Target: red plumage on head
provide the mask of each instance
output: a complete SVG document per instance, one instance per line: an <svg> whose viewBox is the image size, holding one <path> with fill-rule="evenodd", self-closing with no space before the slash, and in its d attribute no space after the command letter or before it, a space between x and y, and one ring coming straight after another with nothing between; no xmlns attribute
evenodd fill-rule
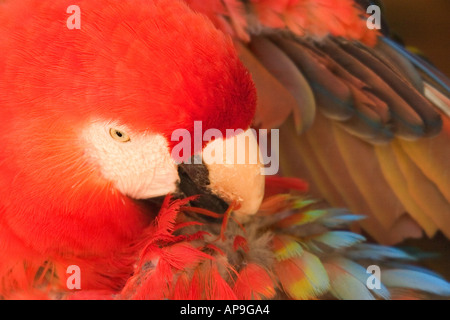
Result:
<svg viewBox="0 0 450 320"><path fill-rule="evenodd" d="M16 282L25 258L36 272L43 262L39 257L45 256L54 261L84 263L85 270L92 270L92 274L83 276L83 286L102 287L109 285L132 264L110 266L111 273L100 282L93 277L102 266L109 265L142 233L155 213L118 192L84 156L85 148L80 141L79 132L86 122L98 119L117 121L137 131L162 134L170 141L170 134L178 127L193 131L194 121L202 121L204 130L214 128L221 130L248 127L254 114L256 94L249 74L236 55L231 38L218 31L204 15L194 13L182 2L170 0L140 1L77 1L81 11L81 30L69 30L65 22L69 15L66 11L73 1L28 1L8 1L0 5L0 49L4 55L0 62L0 102L2 106L3 134L0 152L0 276L11 271L11 283ZM0 296L5 295L5 288L0 288Z"/></svg>

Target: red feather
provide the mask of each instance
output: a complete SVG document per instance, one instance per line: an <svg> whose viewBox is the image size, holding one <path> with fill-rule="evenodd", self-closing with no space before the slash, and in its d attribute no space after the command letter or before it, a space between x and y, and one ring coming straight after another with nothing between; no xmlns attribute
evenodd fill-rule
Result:
<svg viewBox="0 0 450 320"><path fill-rule="evenodd" d="M248 127L254 114L256 95L250 75L238 58L232 40L221 32L203 15L195 13L181 1L166 0L148 1L81 0L76 3L82 10L82 27L78 30L69 30L66 25L67 9L73 1L25 0L21 1L1 1L0 9L0 49L5 57L0 60L0 101L4 134L0 151L0 254L3 258L0 267L0 296L6 297L17 288L24 289L33 285L34 274L46 260L57 266L60 285L64 287L65 267L78 263L83 271L82 288L105 289L123 286L133 268L132 263L139 240L156 230L149 224L158 212L148 205L121 195L110 182L103 178L99 168L85 157L85 147L79 137L80 130L95 119L112 120L131 124L136 131L142 133L150 130L170 138L174 129L185 128L193 133L194 120L202 120L204 130L215 128L222 130ZM172 215L161 216L153 243L170 240L173 224ZM24 275L21 266L25 263L31 266Z"/></svg>
<svg viewBox="0 0 450 320"><path fill-rule="evenodd" d="M272 276L269 272L262 267L254 263L250 263L242 269L239 273L238 277L233 288L233 289L236 294L238 299L249 300L272 299L276 294L275 285L273 281Z"/></svg>

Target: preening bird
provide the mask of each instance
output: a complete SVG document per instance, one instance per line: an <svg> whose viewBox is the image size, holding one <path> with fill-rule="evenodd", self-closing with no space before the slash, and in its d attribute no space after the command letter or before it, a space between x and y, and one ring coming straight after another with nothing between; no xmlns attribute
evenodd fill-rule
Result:
<svg viewBox="0 0 450 320"><path fill-rule="evenodd" d="M85 1L81 3L83 24L81 30L71 30L66 25L68 1L10 1L0 5L1 49L5 54L1 62L1 103L5 134L0 154L1 221L0 225L2 296L18 287L26 288L43 266L48 263L58 266L78 265L83 271L81 287L120 288L132 270L133 261L124 260L128 247L140 237L148 224L158 213L146 199L177 192L179 181L178 168L170 152L177 143L170 137L176 129L185 129L194 136L194 121L202 121L203 129L213 128L222 131L249 127L255 108L255 90L249 74L237 57L231 40L213 27L207 18L189 11L187 6L177 1L125 1ZM240 210L256 211L262 199L264 181L253 173L259 171L258 165L242 167L225 165L202 176L212 189L219 183L221 197L228 201L243 201ZM226 180L233 176L236 183L229 187ZM195 146L192 138L193 151L204 146Z"/></svg>
<svg viewBox="0 0 450 320"><path fill-rule="evenodd" d="M447 152L442 146L449 136L446 81L419 59L365 26L364 10L352 1L285 1L79 0L81 29L69 29L66 22L71 1L4 1L0 5L0 102L3 122L0 170L0 294L1 298L221 299L226 298L359 299L449 296L450 286L442 277L414 266L415 256L394 248L364 242L364 236L348 231L349 225L357 222L382 243L425 232L431 235L439 229L446 232ZM226 129L243 129L228 139L248 139L247 153L257 142L245 135L249 128L280 128L282 173L303 177L311 186L312 194L329 202L325 205L308 197L305 182L290 178L268 177L266 191L260 164L192 164L185 163L224 141ZM81 273L81 287L74 291L66 285L67 267L76 265ZM367 285L367 266L376 264L382 271L377 290ZM178 129L194 138L181 153L173 154L180 142L172 136ZM196 140L210 129L217 129L224 138ZM366 222L346 210L331 207L346 206L354 213L370 215ZM429 76L424 81L413 67L416 66ZM202 122L201 133L195 132L195 122ZM432 204L424 210L426 198Z"/></svg>
<svg viewBox="0 0 450 320"><path fill-rule="evenodd" d="M450 81L426 61L410 53L391 39L385 20L381 21L382 30L368 28L366 10L374 1L279 1L214 1L215 5L207 8L199 1L189 1L197 9L206 12L216 24L233 35L242 59L253 75L258 92L258 106L254 125L264 127L280 127L280 157L282 173L306 179L310 184L312 194L335 206L350 208L353 212L369 216L360 226L380 243L392 244L411 237L433 236L439 231L450 237L450 155L448 146L450 142Z"/></svg>

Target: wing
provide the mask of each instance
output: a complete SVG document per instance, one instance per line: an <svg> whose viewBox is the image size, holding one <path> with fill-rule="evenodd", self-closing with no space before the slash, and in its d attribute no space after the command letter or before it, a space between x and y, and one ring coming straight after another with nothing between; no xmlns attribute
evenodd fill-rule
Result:
<svg viewBox="0 0 450 320"><path fill-rule="evenodd" d="M433 236L439 230L450 238L450 81L426 61L408 51L389 37L385 27L381 32L367 29L365 10L371 1L342 0L338 2L326 0L283 1L279 0L247 1L229 0L204 2L196 0L186 0L194 9L206 13L216 25L233 36L242 60L252 73L258 92L259 103L254 125L261 128L280 128L280 157L282 173L307 179L311 185L311 193L337 207L345 207L369 217L360 226L381 243L396 243L407 237Z"/></svg>
<svg viewBox="0 0 450 320"><path fill-rule="evenodd" d="M438 274L421 267L420 257L393 247L365 243L364 236L346 230L349 224L364 217L350 214L345 209L327 208L302 195L295 196L276 193L272 196L266 197L258 213L242 224L237 222L230 213L220 214L186 205L177 200L166 201L143 243L143 248L135 265L134 272L121 292L115 296L121 299L257 299L293 299L297 300L336 299L358 300L391 299L443 299L450 296L450 284ZM288 188L294 180L278 179L277 183ZM89 292L78 291L75 295L81 294L89 299Z"/></svg>

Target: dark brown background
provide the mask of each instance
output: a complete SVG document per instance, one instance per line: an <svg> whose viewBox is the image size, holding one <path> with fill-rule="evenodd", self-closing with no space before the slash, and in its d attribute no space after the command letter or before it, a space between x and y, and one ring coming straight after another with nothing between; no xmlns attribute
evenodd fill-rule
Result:
<svg viewBox="0 0 450 320"><path fill-rule="evenodd" d="M448 76L450 76L450 0L383 0L385 14L392 31L399 35L404 41L408 45L418 48L437 66Z"/></svg>

